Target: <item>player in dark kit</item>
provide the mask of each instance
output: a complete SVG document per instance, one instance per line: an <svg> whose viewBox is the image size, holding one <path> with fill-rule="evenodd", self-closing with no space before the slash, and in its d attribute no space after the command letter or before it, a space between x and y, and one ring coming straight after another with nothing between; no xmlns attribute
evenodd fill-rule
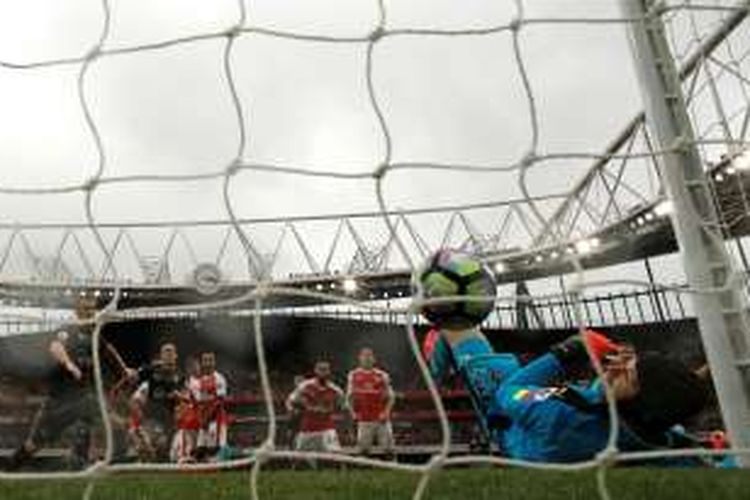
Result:
<svg viewBox="0 0 750 500"><path fill-rule="evenodd" d="M189 398L186 378L179 368L177 349L173 342L166 342L161 345L158 360L139 370L139 386L130 399L132 404L131 435L135 438L143 459L168 460L170 444L175 431L175 415L178 404L182 398Z"/></svg>
<svg viewBox="0 0 750 500"><path fill-rule="evenodd" d="M58 333L49 345L49 353L56 363L56 368L47 398L35 415L29 435L12 457L10 463L10 470L17 469L34 454L39 447L51 444L67 430L73 428L73 439L70 460L71 468L78 469L84 467L88 460L93 425L100 416L94 386L93 343L94 324L70 325ZM100 342L100 351L119 371L122 376L133 379L137 376L137 372L127 366L118 352L111 344L102 338ZM90 320L94 317L96 310L96 299L83 296L78 298L75 307L76 316L81 322Z"/></svg>

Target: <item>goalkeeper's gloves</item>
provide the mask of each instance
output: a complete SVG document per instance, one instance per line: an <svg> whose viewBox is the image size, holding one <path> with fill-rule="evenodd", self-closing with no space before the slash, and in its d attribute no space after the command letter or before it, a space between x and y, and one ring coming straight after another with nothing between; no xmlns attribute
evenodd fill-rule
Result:
<svg viewBox="0 0 750 500"><path fill-rule="evenodd" d="M585 330L582 335L576 335L569 338L562 342L557 344L550 349L551 352L558 360L565 370L587 365L590 360L586 347L588 346L595 360L601 362L605 356L619 352L622 348L621 346L602 334L591 330Z"/></svg>

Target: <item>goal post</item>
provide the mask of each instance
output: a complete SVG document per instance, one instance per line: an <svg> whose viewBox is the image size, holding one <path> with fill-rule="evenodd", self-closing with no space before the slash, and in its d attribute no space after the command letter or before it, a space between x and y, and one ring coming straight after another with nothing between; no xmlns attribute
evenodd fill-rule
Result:
<svg viewBox="0 0 750 500"><path fill-rule="evenodd" d="M700 332L718 398L721 413L734 448L750 448L750 362L747 302L740 288L745 280L738 280L724 245L722 225L716 209L709 180L704 171L676 67L665 33L660 11L662 3L651 0L620 0L622 11L632 22L628 23L633 58L646 111L646 119L655 136L662 154L657 158L665 188L674 205L672 220L688 282L690 286ZM748 460L738 457L744 466L748 466Z"/></svg>

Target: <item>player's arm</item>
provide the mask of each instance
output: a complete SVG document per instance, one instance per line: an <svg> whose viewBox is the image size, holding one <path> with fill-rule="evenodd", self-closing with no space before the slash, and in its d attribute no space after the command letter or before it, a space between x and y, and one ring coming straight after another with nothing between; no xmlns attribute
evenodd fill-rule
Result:
<svg viewBox="0 0 750 500"><path fill-rule="evenodd" d="M596 361L601 362L606 356L625 352L630 349L613 341L603 334L587 328L582 334L574 335L552 347L550 351L560 362L564 370L569 370L579 368L583 366L590 366L591 360L590 353Z"/></svg>
<svg viewBox="0 0 750 500"><path fill-rule="evenodd" d="M179 403L180 402L187 402L191 401L193 396L190 385L188 379L183 379L179 385L167 396L169 399Z"/></svg>
<svg viewBox="0 0 750 500"><path fill-rule="evenodd" d="M295 413L301 409L303 405L302 398L302 384L298 384L295 388L289 395L286 400L285 403L286 408L289 413Z"/></svg>
<svg viewBox="0 0 750 500"><path fill-rule="evenodd" d="M192 398L197 401L201 401L202 398L200 381L196 378L192 377L188 379L187 386Z"/></svg>
<svg viewBox="0 0 750 500"><path fill-rule="evenodd" d="M228 384L226 378L222 374L218 373L216 375L216 396L221 400L227 397L228 391Z"/></svg>
<svg viewBox="0 0 750 500"><path fill-rule="evenodd" d="M603 335L589 330L583 337L575 335L553 346L548 354L544 355L508 376L503 385L518 387L546 387L552 385L557 380L568 372L590 362L585 341L596 358L600 359L609 353L615 352L621 347Z"/></svg>
<svg viewBox="0 0 750 500"><path fill-rule="evenodd" d="M548 353L540 357L508 376L502 385L521 387L545 387L551 385L564 374L563 365L554 354Z"/></svg>
<svg viewBox="0 0 750 500"><path fill-rule="evenodd" d="M54 340L52 340L49 346L49 352L53 359L71 375L76 380L81 380L83 375L80 369L72 359L69 354L65 346L65 341L67 340L68 336L67 332L61 331Z"/></svg>
<svg viewBox="0 0 750 500"><path fill-rule="evenodd" d="M130 401L131 418L134 428L138 428L143 419L143 409L147 401L149 388L149 382L146 380L141 383L131 396Z"/></svg>
<svg viewBox="0 0 750 500"><path fill-rule="evenodd" d="M212 410L215 416L223 412L224 406L224 402L228 394L228 386L226 378L221 374L217 372L216 377L216 395L215 399L212 404ZM198 400L194 396L194 400Z"/></svg>
<svg viewBox="0 0 750 500"><path fill-rule="evenodd" d="M505 423L509 419L515 422L523 422L527 420L531 420L536 412L544 410L546 400L543 396L544 391L550 391L555 381L560 379L565 373L564 366L553 348L551 352L540 357L511 374L500 386L489 409L489 419ZM585 349L580 357L586 356Z"/></svg>
<svg viewBox="0 0 750 500"><path fill-rule="evenodd" d="M566 373L590 362L586 344L597 360L610 353L619 351L620 347L603 335L589 330L582 336L576 335L552 347L549 353L544 355L510 375L501 385L490 409L490 415L507 417L513 420L528 418L540 404L545 403L549 394L559 391L575 389L555 387L555 382L566 375ZM592 400L602 395L604 390L600 387L585 395L585 399Z"/></svg>
<svg viewBox="0 0 750 500"><path fill-rule="evenodd" d="M385 420L389 419L395 402L395 393L392 386L391 382L390 377L387 373L383 372L384 376L384 381L386 401L384 410L384 414L382 415L382 419Z"/></svg>
<svg viewBox="0 0 750 500"><path fill-rule="evenodd" d="M344 392L339 386L335 384L330 384L336 394L335 405L336 409L342 411L346 411L350 409L349 405Z"/></svg>
<svg viewBox="0 0 750 500"><path fill-rule="evenodd" d="M179 382L175 384L174 388L170 392L166 394L166 399L176 404L182 402L192 399L192 394L190 382L190 379L186 377L180 377Z"/></svg>
<svg viewBox="0 0 750 500"><path fill-rule="evenodd" d="M138 371L132 368L127 365L117 349L110 343L105 340L104 343L104 349L109 358L119 369L122 377L130 380L134 380L138 379Z"/></svg>
<svg viewBox="0 0 750 500"><path fill-rule="evenodd" d="M348 373L347 380L346 390L345 395L345 401L346 405L349 410L352 419L356 421L356 415L354 411L354 406L353 402L354 394L354 369Z"/></svg>
<svg viewBox="0 0 750 500"><path fill-rule="evenodd" d="M149 386L149 382L150 381L146 380L141 383L133 393L130 398L131 402L137 403L141 405L145 404L148 398Z"/></svg>
<svg viewBox="0 0 750 500"><path fill-rule="evenodd" d="M547 397L555 391L560 389L553 386L553 381L563 375L564 371L558 359L552 354L546 354L509 376L500 386L488 411L488 419L496 425L505 425L509 422L522 423L528 424L534 421L536 415L540 413L549 414Z"/></svg>

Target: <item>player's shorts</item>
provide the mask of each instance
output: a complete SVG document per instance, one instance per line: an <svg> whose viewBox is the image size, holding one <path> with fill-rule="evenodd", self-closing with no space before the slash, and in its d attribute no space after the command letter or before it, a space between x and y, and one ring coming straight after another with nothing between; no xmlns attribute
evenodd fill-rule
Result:
<svg viewBox="0 0 750 500"><path fill-rule="evenodd" d="M362 452L367 452L375 446L381 447L386 451L390 451L394 448L394 443L392 426L390 421L373 421L369 422L357 422L357 447Z"/></svg>
<svg viewBox="0 0 750 500"><path fill-rule="evenodd" d="M69 440L65 440L71 451L69 459L70 465L73 469L82 469L89 461L89 456L92 433L96 423L100 421L97 400L91 388L74 387L69 390L57 392L53 391L40 407L34 417L28 437L37 447L42 447L54 445L66 431L71 430Z"/></svg>
<svg viewBox="0 0 750 500"><path fill-rule="evenodd" d="M227 428L226 423L218 419L210 422L206 427L199 430L197 440L197 446L204 448L214 448L226 446L227 442Z"/></svg>
<svg viewBox="0 0 750 500"><path fill-rule="evenodd" d="M193 454L195 450L197 433L196 431L187 429L178 429L175 433L172 440L169 457L171 462L181 464L193 461Z"/></svg>
<svg viewBox="0 0 750 500"><path fill-rule="evenodd" d="M312 432L299 432L295 439L295 450L300 451L337 452L339 452L341 449L337 433L335 429L328 429L328 430Z"/></svg>
<svg viewBox="0 0 750 500"><path fill-rule="evenodd" d="M71 427L75 427L75 434L86 434L85 440L88 440L94 423L98 420L99 412L96 398L92 390L72 390L64 393L52 395L45 400L35 416L31 436L32 440L39 446L49 445L60 437L62 433Z"/></svg>
<svg viewBox="0 0 750 500"><path fill-rule="evenodd" d="M139 430L139 434L145 434L146 440L153 449L156 454L156 459L160 461L171 459L171 450L176 432L173 422L165 421L155 418L146 418L142 423Z"/></svg>

